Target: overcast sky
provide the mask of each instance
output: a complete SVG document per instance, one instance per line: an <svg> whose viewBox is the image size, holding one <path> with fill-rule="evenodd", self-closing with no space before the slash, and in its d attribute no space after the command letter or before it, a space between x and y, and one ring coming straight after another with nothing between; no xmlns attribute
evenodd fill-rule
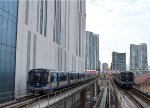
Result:
<svg viewBox="0 0 150 108"><path fill-rule="evenodd" d="M106 62L110 65L111 61L111 55L112 51L123 52L121 53L126 52L127 56L126 55L127 64L129 64L129 48L130 44L136 44L143 43L143 42L147 43L148 49L148 54L150 54L150 4L150 0L86 0L86 30L94 32L94 33L99 34L100 42L100 59L101 63ZM148 62L150 65L150 56L148 56Z"/></svg>

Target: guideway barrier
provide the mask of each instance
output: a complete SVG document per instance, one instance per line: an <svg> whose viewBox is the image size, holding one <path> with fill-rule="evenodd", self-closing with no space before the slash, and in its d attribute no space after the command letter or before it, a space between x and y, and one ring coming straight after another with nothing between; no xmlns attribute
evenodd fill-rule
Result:
<svg viewBox="0 0 150 108"><path fill-rule="evenodd" d="M112 79L110 79L115 92L116 92L116 94L119 104L120 102L120 107L123 108L131 108L129 106L120 92L116 86L113 82Z"/></svg>

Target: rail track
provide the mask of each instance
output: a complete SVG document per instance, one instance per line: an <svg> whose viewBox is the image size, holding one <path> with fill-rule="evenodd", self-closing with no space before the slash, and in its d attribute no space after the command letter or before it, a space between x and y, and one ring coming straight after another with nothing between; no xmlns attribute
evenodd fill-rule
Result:
<svg viewBox="0 0 150 108"><path fill-rule="evenodd" d="M124 95L126 95L137 107L138 108L148 108L146 107L144 106L149 106L147 107L150 108L150 99L144 95L140 92L139 91L139 90L132 87L131 89L125 89L121 87L116 83L114 83L119 90L122 91L123 91Z"/></svg>
<svg viewBox="0 0 150 108"><path fill-rule="evenodd" d="M131 99L133 103L139 108L146 108L142 105L144 104L139 103L141 102L139 101L133 96L132 92L131 92L127 90L121 90L129 97L130 101Z"/></svg>

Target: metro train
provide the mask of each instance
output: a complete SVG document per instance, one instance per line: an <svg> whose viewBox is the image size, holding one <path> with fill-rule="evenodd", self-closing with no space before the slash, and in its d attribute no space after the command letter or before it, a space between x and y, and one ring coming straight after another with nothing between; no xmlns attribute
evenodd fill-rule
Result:
<svg viewBox="0 0 150 108"><path fill-rule="evenodd" d="M96 74L87 72L82 73L72 72L66 72L56 71L45 69L32 69L34 70L30 70L28 74L28 80L27 85L29 94L30 93L48 93L53 91L59 89L70 86L74 84L75 84L88 80L95 78L96 78Z"/></svg>
<svg viewBox="0 0 150 108"><path fill-rule="evenodd" d="M115 81L119 84L119 86L127 88L133 87L132 86L134 83L134 76L132 72L128 71L122 71L124 72L113 73L112 76Z"/></svg>

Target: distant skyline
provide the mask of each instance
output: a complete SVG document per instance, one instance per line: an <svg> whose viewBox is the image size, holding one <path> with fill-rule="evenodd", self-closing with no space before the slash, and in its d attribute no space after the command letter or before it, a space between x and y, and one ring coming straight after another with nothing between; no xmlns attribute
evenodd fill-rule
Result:
<svg viewBox="0 0 150 108"><path fill-rule="evenodd" d="M129 65L130 44L134 44L145 43L147 44L147 47L148 55L150 54L150 48L149 50L150 44L150 0L124 0L126 1L120 0L86 0L86 30L94 32L94 33L99 34L100 44L100 59L101 63L107 62L110 67L112 56L111 57L112 51L116 51L120 53L125 53L126 51L126 57L127 65ZM150 57L148 56L148 64L150 64Z"/></svg>

